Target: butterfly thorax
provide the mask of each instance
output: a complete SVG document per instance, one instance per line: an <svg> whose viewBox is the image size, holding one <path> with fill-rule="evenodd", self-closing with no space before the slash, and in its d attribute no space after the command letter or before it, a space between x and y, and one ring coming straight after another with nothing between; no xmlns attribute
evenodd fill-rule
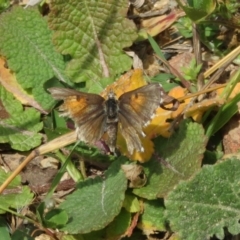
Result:
<svg viewBox="0 0 240 240"><path fill-rule="evenodd" d="M105 130L108 136L107 143L112 153L115 153L115 149L117 137L118 123L118 113L119 109L118 105L118 101L113 91L110 91L108 95L108 99L106 100L104 104L105 104L104 108L106 115L106 127L105 125L106 130Z"/></svg>
<svg viewBox="0 0 240 240"><path fill-rule="evenodd" d="M115 95L114 92L110 91L108 95L108 99L105 102L105 110L107 117L107 123L116 122L118 122L118 113L119 109L118 104L118 100L117 100Z"/></svg>

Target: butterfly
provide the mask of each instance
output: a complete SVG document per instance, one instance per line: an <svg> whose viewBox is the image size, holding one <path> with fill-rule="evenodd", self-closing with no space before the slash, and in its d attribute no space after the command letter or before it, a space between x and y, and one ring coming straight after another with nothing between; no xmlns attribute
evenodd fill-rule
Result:
<svg viewBox="0 0 240 240"><path fill-rule="evenodd" d="M60 115L70 117L75 123L78 140L94 145L93 144L101 139L104 134L107 133L107 143L111 152L115 153L118 129L119 129L126 142L127 148L131 155L135 149L138 153L144 151L140 138L145 136L143 128L149 124L157 108L164 103L164 98L168 97L168 103L174 100L173 98L167 95L160 84L156 83L152 83L134 90L124 93L117 99L116 95L113 90L110 90L106 98L96 94L82 92L67 88L58 88L56 87L48 89L54 99L64 100L64 102L59 109L63 113Z"/></svg>

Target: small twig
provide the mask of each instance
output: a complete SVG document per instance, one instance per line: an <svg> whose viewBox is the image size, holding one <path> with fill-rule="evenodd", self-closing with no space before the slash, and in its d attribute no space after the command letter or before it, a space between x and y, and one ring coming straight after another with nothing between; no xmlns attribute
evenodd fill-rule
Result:
<svg viewBox="0 0 240 240"><path fill-rule="evenodd" d="M3 191L12 181L22 170L31 160L40 155L42 155L68 145L77 141L77 136L75 131L73 131L49 142L39 147L31 152L26 158L12 173L4 182L0 187L0 195Z"/></svg>
<svg viewBox="0 0 240 240"><path fill-rule="evenodd" d="M193 43L194 53L196 61L196 64L197 66L202 65L203 61L202 62L201 45L199 34L197 27L198 26L194 23L192 24L193 38ZM198 90L202 89L202 88L204 84L204 77L202 72L200 72L199 76L198 74L197 82Z"/></svg>

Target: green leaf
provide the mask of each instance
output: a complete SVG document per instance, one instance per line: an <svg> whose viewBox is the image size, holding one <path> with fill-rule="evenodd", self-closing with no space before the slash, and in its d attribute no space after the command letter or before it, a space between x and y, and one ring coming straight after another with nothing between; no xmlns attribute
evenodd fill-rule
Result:
<svg viewBox="0 0 240 240"><path fill-rule="evenodd" d="M132 213L139 212L140 210L140 204L138 198L134 195L126 194L123 204L123 206L128 212Z"/></svg>
<svg viewBox="0 0 240 240"><path fill-rule="evenodd" d="M14 193L10 193L5 195L1 195L0 198L0 213L4 213L7 208L10 208L19 209L30 204L32 200L34 195L33 194L27 186L24 186L18 194Z"/></svg>
<svg viewBox="0 0 240 240"><path fill-rule="evenodd" d="M154 39L155 38L153 38L149 35L148 34L148 39L154 51L161 59L166 60L166 59L163 52L161 50L158 44Z"/></svg>
<svg viewBox="0 0 240 240"><path fill-rule="evenodd" d="M157 138L155 142L155 149L159 152L159 156L156 155L154 158L144 165L144 171L147 176L148 181L146 185L139 189L134 189L133 193L148 199L155 199L158 197L164 197L170 191L178 184L180 180L185 180L189 178L200 169L204 151L207 142L207 138L204 134L204 130L200 124L184 121L179 125L179 130L175 133L168 139L161 137Z"/></svg>
<svg viewBox="0 0 240 240"><path fill-rule="evenodd" d="M177 21L174 25L178 30L181 35L186 38L191 38L192 36L192 21L187 17L181 17L181 18L177 20Z"/></svg>
<svg viewBox="0 0 240 240"><path fill-rule="evenodd" d="M188 1L189 5L190 6L183 6L181 2L179 0L177 1L186 13L186 15L190 18L195 22L198 22L204 19L214 11L216 6L216 1L214 0L192 0Z"/></svg>
<svg viewBox="0 0 240 240"><path fill-rule="evenodd" d="M183 75L185 79L189 81L193 81L196 85L197 79L197 77L201 69L202 65L203 64L197 65L196 60L194 57L190 62L188 66L186 67L181 67L181 71L182 71L184 75Z"/></svg>
<svg viewBox="0 0 240 240"><path fill-rule="evenodd" d="M51 41L52 34L48 27L46 22L37 10L30 10L29 8L25 10L20 7L15 7L12 11L2 14L0 20L0 52L7 60L9 68L16 73L17 79L23 88L29 91L31 91L35 98L44 109L49 110L53 105L54 101L50 95L44 89L47 80L51 79L55 76L62 81L70 83L63 73L65 66L62 56L56 52Z"/></svg>
<svg viewBox="0 0 240 240"><path fill-rule="evenodd" d="M112 162L117 160L117 158L116 156L103 154L99 148L95 148L90 146L83 142L79 142L77 146L74 149L76 152L80 154L83 158L88 159L91 161L97 162L101 164L108 165ZM69 149L72 149L72 145L71 146L70 144Z"/></svg>
<svg viewBox="0 0 240 240"><path fill-rule="evenodd" d="M60 227L66 224L68 220L68 216L67 216L66 212L60 209L56 209L49 211L45 216L44 220L44 224L48 227L51 228L55 228Z"/></svg>
<svg viewBox="0 0 240 240"><path fill-rule="evenodd" d="M165 209L163 205L163 201L158 200L155 200L151 201L145 201L144 204L144 212L141 217L140 222L141 227L143 231L152 231L153 234L154 232L155 231L166 231L166 219L164 215L164 213Z"/></svg>
<svg viewBox="0 0 240 240"><path fill-rule="evenodd" d="M131 214L124 209L122 209L120 213L114 220L107 228L106 231L106 235L107 233L106 239L121 239L121 237L127 230L131 223Z"/></svg>
<svg viewBox="0 0 240 240"><path fill-rule="evenodd" d="M202 171L198 173L195 177L188 182L181 182L168 196L165 203L167 211L167 215L172 230L178 233L181 237L181 239L190 240L194 239L195 240L210 239L211 236L215 235L219 240L224 238L224 228L227 227L229 232L234 235L240 234L240 226L239 222L240 216L240 193L239 189L240 175L240 163L239 159L230 159L215 165L208 165L203 167Z"/></svg>
<svg viewBox="0 0 240 240"><path fill-rule="evenodd" d="M0 216L0 233L1 239L7 240L11 240L10 233L8 226L8 224L5 219L4 217Z"/></svg>
<svg viewBox="0 0 240 240"><path fill-rule="evenodd" d="M111 222L119 213L121 209L124 199L125 192L127 188L127 180L124 173L120 168L120 160L113 163L106 173L105 178L96 177L95 179L89 179L79 184L79 189L77 190L71 195L67 197L66 201L60 204L60 208L66 211L70 220L65 227L62 228L63 231L67 231L72 234L83 233L87 233L95 230L95 231L103 228Z"/></svg>
<svg viewBox="0 0 240 240"><path fill-rule="evenodd" d="M105 229L101 229L103 230L93 231L92 232L85 234L83 234L71 235L75 237L76 235L76 238L72 239L65 239L68 240L94 240L92 239L97 240L103 240L106 233L105 234Z"/></svg>
<svg viewBox="0 0 240 240"><path fill-rule="evenodd" d="M214 117L210 122L206 128L206 135L210 137L223 127L232 117L233 115L237 113L238 109L238 104L240 100L240 95L238 92L235 97L228 102L222 106L220 108L217 113ZM236 86L238 84L240 76L240 70L238 70L230 80L221 95L222 99L228 99L230 95L234 90L235 88L238 89Z"/></svg>
<svg viewBox="0 0 240 240"><path fill-rule="evenodd" d="M2 111L4 111L5 115L0 121L0 143L9 143L13 149L23 151L27 151L41 144L42 136L38 132L42 129L43 125L40 121L40 113L33 108L24 110L22 106L18 101L14 99L13 95L5 90L1 85L0 88L0 102L2 106Z"/></svg>
<svg viewBox="0 0 240 240"><path fill-rule="evenodd" d="M55 32L53 39L58 51L64 54L69 54L72 58L67 67L67 73L74 82L80 82L87 81L87 86L99 85L99 79L105 77L112 77L127 70L131 67L132 61L127 55L123 53L123 48L128 47L132 45L133 40L137 38L136 29L132 21L129 20L125 17L128 9L128 2L124 0L114 1L116 0L100 0L86 1L72 0L68 1L60 0L53 0L51 3L51 11L49 17L49 22L50 26Z"/></svg>
<svg viewBox="0 0 240 240"><path fill-rule="evenodd" d="M162 73L158 75L157 75L152 78L151 77L151 82L159 82L162 86L165 91L168 92L175 87L179 85L174 82L168 82L168 80L172 78L173 80L174 76L171 74L166 73Z"/></svg>
<svg viewBox="0 0 240 240"><path fill-rule="evenodd" d="M8 188L16 188L20 185L21 181L21 177L19 175L17 176L12 180L8 186ZM0 170L0 184L1 186L6 179L7 178L11 175L11 172L7 173L1 169Z"/></svg>
<svg viewBox="0 0 240 240"><path fill-rule="evenodd" d="M5 191L5 193L0 195L0 214L5 213L5 211L9 208L19 209L30 204L33 198L33 195L28 187L26 186L21 187L20 185L21 185L20 177L14 178L14 182L10 183L8 187ZM9 174L7 174L2 170L0 170L0 177L1 181L9 176Z"/></svg>
<svg viewBox="0 0 240 240"><path fill-rule="evenodd" d="M10 5L10 1L8 0L0 0L0 12L5 11Z"/></svg>
<svg viewBox="0 0 240 240"><path fill-rule="evenodd" d="M93 84L89 83L91 84L87 86L88 88L88 90L89 92L98 94L103 91L106 87L115 81L115 78L111 77L112 78L105 78L99 79L99 82L102 84Z"/></svg>
<svg viewBox="0 0 240 240"><path fill-rule="evenodd" d="M26 230L26 228L22 230L18 229L16 229L16 231L12 234L11 239L12 240L35 240L35 239L33 236L32 238L30 234L32 231L32 229L27 228Z"/></svg>
<svg viewBox="0 0 240 240"><path fill-rule="evenodd" d="M44 216L45 204L46 206L45 202L41 202L36 209L36 214L37 218L41 225L42 223L43 225Z"/></svg>
<svg viewBox="0 0 240 240"><path fill-rule="evenodd" d="M218 111L214 118L212 119L210 123L207 127L206 129L206 133L209 137L212 136L226 124L238 111L239 109L237 103L239 103L240 99L240 94L237 94L231 101L222 106L221 107Z"/></svg>

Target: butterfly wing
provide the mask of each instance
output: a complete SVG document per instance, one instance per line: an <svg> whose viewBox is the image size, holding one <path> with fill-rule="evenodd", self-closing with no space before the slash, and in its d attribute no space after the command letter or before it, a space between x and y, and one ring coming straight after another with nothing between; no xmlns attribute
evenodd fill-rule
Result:
<svg viewBox="0 0 240 240"><path fill-rule="evenodd" d="M106 114L104 109L104 105L105 99L97 94L93 94L81 92L75 90L64 88L50 88L49 91L53 97L53 98L58 99L64 100L64 103L61 105L59 110L63 112L61 115L70 117L75 122L77 134L79 140L93 144L101 138L105 130L106 122Z"/></svg>
<svg viewBox="0 0 240 240"><path fill-rule="evenodd" d="M160 84L153 83L123 94L119 99L119 121L120 127L122 134L125 139L127 144L128 150L132 155L134 149L141 152L144 151L140 140L139 135L144 136L145 135L142 129L144 126L148 125L154 114L156 110L160 105L162 101L162 97L164 92Z"/></svg>
<svg viewBox="0 0 240 240"><path fill-rule="evenodd" d="M119 125L121 133L125 140L127 145L128 151L131 155L135 149L136 150L139 152L143 152L144 150L144 148L142 146L141 141L139 137L139 135L135 129L134 126L130 125L131 124L128 118L127 118L121 114L119 114Z"/></svg>

